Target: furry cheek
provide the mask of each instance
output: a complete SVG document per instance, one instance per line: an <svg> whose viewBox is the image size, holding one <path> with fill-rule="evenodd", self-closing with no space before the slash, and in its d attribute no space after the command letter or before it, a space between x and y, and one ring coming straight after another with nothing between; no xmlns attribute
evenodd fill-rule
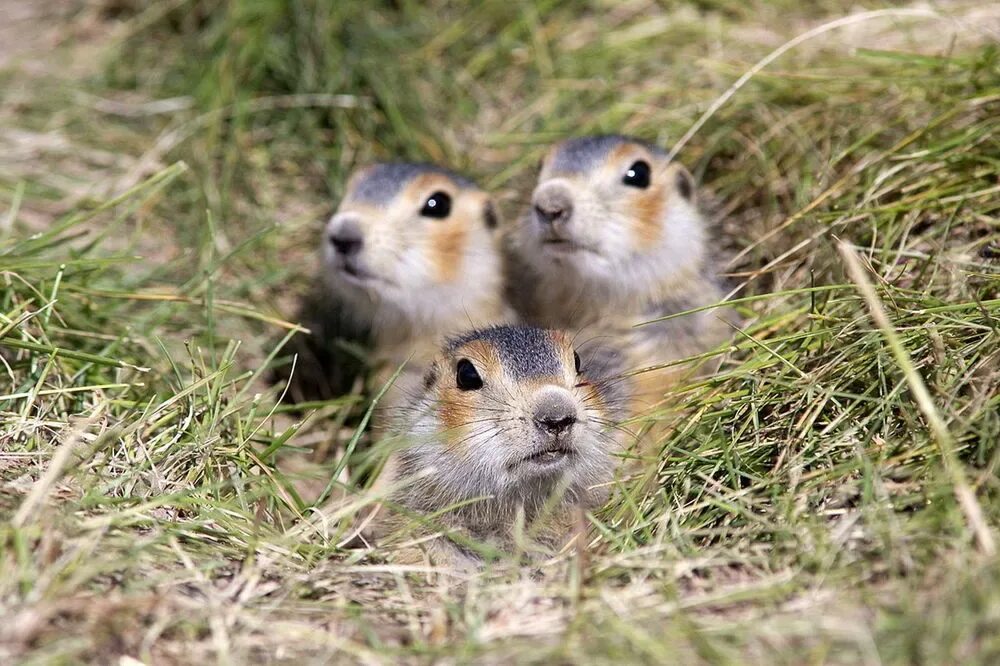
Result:
<svg viewBox="0 0 1000 666"><path fill-rule="evenodd" d="M596 384L588 381L577 385L579 398L584 407L584 411L593 419L609 419L609 414L608 405L604 394Z"/></svg>
<svg viewBox="0 0 1000 666"><path fill-rule="evenodd" d="M462 396L457 395L459 390L454 388L442 388L439 395L439 416L442 428L441 436L448 449L455 452L461 449L468 436L469 425L472 420L475 408L471 401Z"/></svg>
<svg viewBox="0 0 1000 666"><path fill-rule="evenodd" d="M431 240L431 262L435 276L440 283L449 283L454 281L459 274L468 239L468 231L462 224L451 224L435 230L435 234Z"/></svg>
<svg viewBox="0 0 1000 666"><path fill-rule="evenodd" d="M658 244L664 231L663 226L664 198L662 187L655 186L634 195L632 208L634 212L633 223L633 231L634 249L640 252Z"/></svg>

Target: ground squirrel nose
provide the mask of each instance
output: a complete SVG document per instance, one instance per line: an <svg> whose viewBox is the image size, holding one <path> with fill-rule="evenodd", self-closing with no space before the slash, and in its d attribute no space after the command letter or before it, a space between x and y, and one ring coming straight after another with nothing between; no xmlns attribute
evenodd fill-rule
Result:
<svg viewBox="0 0 1000 666"><path fill-rule="evenodd" d="M352 221L346 221L337 230L330 233L329 240L334 247L337 253L346 256L351 256L357 254L361 249L363 245L363 237L360 229L357 224Z"/></svg>
<svg viewBox="0 0 1000 666"><path fill-rule="evenodd" d="M572 427L577 422L577 409L572 397L566 392L558 389L546 390L544 395L537 401L533 416L535 423L544 431L553 436L559 436Z"/></svg>
<svg viewBox="0 0 1000 666"><path fill-rule="evenodd" d="M533 203L535 213L539 221L545 224L552 224L567 221L572 213L572 202L569 194L560 189L550 189L542 190L536 193Z"/></svg>

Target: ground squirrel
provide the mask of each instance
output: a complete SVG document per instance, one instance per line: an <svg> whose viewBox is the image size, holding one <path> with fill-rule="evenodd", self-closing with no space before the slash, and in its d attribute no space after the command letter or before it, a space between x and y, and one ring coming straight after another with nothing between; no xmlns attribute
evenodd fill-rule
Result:
<svg viewBox="0 0 1000 666"><path fill-rule="evenodd" d="M301 321L314 332L293 342L292 350L301 356L290 391L294 401L330 398L347 392L363 367L357 359L365 356L375 367L375 387L382 386L402 363L408 362L399 384L405 386L408 378L419 377L443 337L468 328L510 320L513 316L503 301L503 280L495 208L488 194L467 179L439 166L409 163L381 163L359 169L350 176L343 200L323 231L323 281L304 301Z"/></svg>
<svg viewBox="0 0 1000 666"><path fill-rule="evenodd" d="M615 452L622 448L621 433L614 425L623 415L624 389L622 382L593 380L565 333L521 326L496 326L469 332L448 340L426 372L416 392L398 410L391 429L400 436L400 443L383 472L390 494L377 533L383 534L404 526L417 515L427 517L444 532L403 556L405 562L428 557L437 564L479 566L484 555L477 544L509 552L518 541L520 525L532 544L556 549L568 540L575 516L604 502L615 470ZM615 374L606 367L599 374ZM414 536L404 528L405 539Z"/></svg>
<svg viewBox="0 0 1000 666"><path fill-rule="evenodd" d="M684 167L668 160L665 151L633 138L621 136L594 136L569 140L553 147L544 159L529 211L506 232L505 248L509 265L507 296L525 322L577 332L581 341L616 344L627 353L629 368L651 367L703 352L724 341L732 329L720 319L720 310L708 310L642 326L636 324L718 302L723 297L718 280L711 270L705 222L696 205L692 177ZM663 393L664 384L676 371L639 374L637 394L645 395L647 403ZM581 344L581 354L588 355L586 345Z"/></svg>

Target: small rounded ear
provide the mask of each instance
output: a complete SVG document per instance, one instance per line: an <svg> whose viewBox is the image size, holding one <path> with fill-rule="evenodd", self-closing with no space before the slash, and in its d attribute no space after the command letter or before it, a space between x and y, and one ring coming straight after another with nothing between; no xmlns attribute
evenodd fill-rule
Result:
<svg viewBox="0 0 1000 666"><path fill-rule="evenodd" d="M492 201L488 199L484 205L483 212L483 218L486 228L491 230L496 229L499 225L499 217L495 207Z"/></svg>
<svg viewBox="0 0 1000 666"><path fill-rule="evenodd" d="M693 177L687 169L682 165L678 164L673 164L673 175L675 190L687 201L692 201L694 197L695 191L694 181Z"/></svg>

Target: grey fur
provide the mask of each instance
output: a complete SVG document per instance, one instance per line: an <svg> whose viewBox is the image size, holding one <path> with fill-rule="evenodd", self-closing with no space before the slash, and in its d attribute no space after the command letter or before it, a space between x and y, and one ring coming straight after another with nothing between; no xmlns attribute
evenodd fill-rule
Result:
<svg viewBox="0 0 1000 666"><path fill-rule="evenodd" d="M499 357L512 376L518 379L558 375L562 373L562 361L558 356L557 349L548 332L538 328L523 326L494 326L452 338L446 344L447 351L452 351L474 340L484 340L497 348Z"/></svg>
<svg viewBox="0 0 1000 666"><path fill-rule="evenodd" d="M665 156L667 152L656 146L637 138L625 135L598 135L578 138L569 140L560 145L553 157L551 167L555 172L576 173L586 173L602 163L608 154L616 147L624 143L633 143L641 145L655 155L660 156Z"/></svg>
<svg viewBox="0 0 1000 666"><path fill-rule="evenodd" d="M468 179L440 166L424 163L378 163L368 169L358 183L351 196L356 200L378 205L383 205L391 201L406 184L418 176L427 173L434 173L442 175L450 179L461 189L474 189L477 185Z"/></svg>
<svg viewBox="0 0 1000 666"><path fill-rule="evenodd" d="M623 375L629 362L619 342L606 338L596 338L581 344L578 349L581 359L581 374L599 388L609 413L609 417L614 423L627 418L628 401L630 397L629 382Z"/></svg>
<svg viewBox="0 0 1000 666"><path fill-rule="evenodd" d="M403 482L391 500L413 511L437 514L436 519L449 528L459 528L476 539L492 542L504 549L512 549L511 532L518 515L530 523L538 519L565 518L571 508L592 509L605 500L614 471L614 454L622 448L607 408L610 398L601 381L593 381L595 393L583 383L566 376L572 362L563 346L542 329L520 326L493 326L452 338L444 345L445 364L454 364L462 346L481 339L495 347L506 371L502 380L482 386L486 408L469 416L458 446L450 445L440 417L442 406L433 385L437 381L448 381L449 374L430 374L424 391L414 396L394 428L409 443L395 454L394 480ZM572 452L562 465L550 468L532 467L525 457L548 449L560 442ZM536 423L541 413L557 420L572 416L575 420L559 432ZM556 547L566 535L560 527L538 541ZM542 375L553 377L547 382L518 381Z"/></svg>

